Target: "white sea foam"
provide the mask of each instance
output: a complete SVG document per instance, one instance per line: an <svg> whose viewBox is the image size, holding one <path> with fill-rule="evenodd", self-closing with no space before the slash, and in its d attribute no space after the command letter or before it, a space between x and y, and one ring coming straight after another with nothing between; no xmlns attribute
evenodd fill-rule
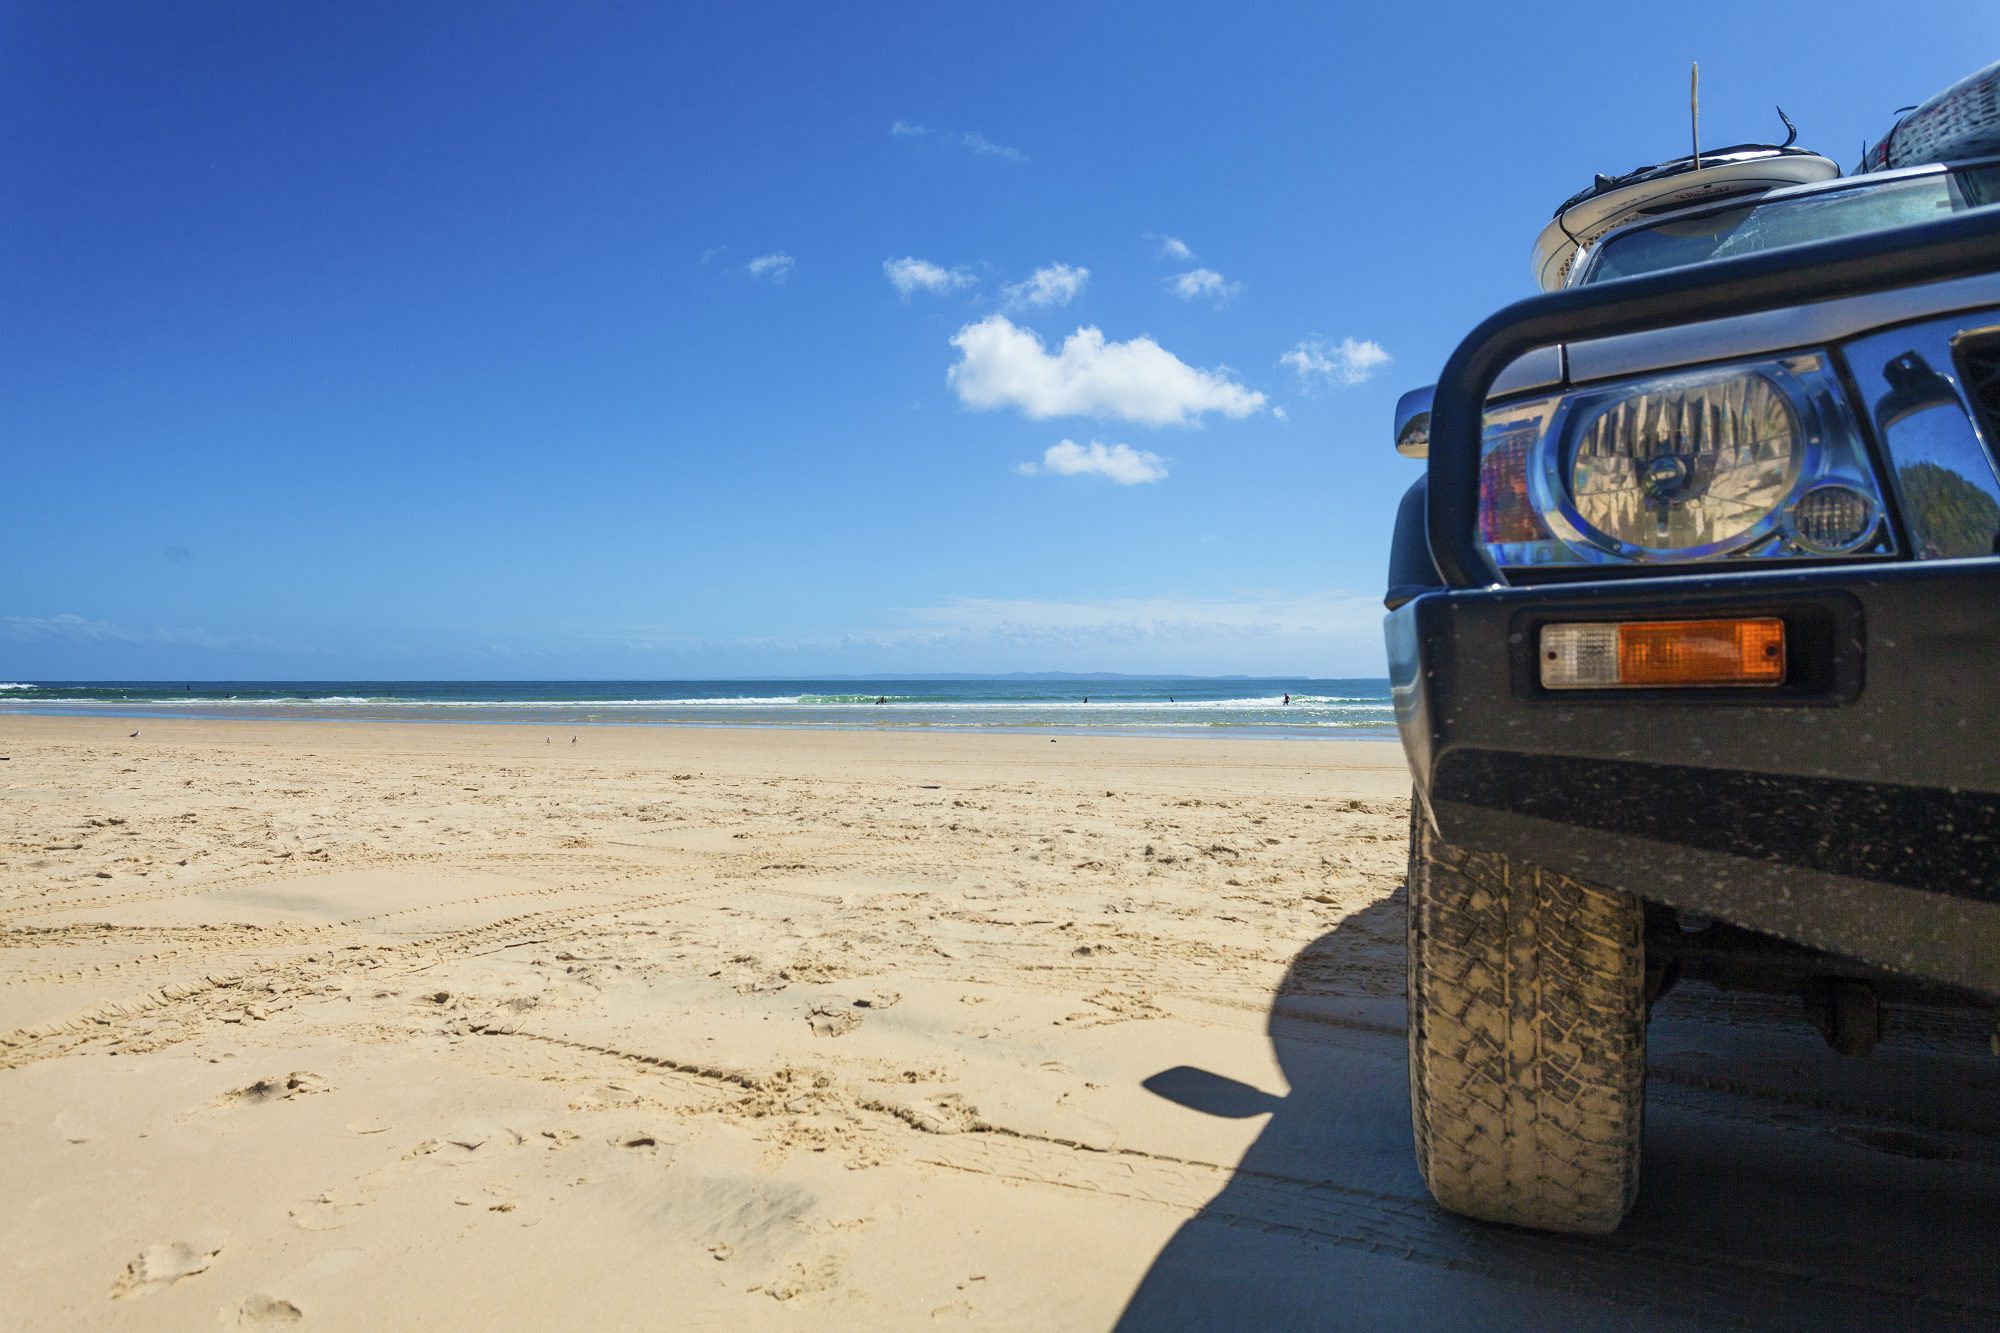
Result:
<svg viewBox="0 0 2000 1333"><path fill-rule="evenodd" d="M23 694L36 687L19 685L0 695L0 712L49 712L144 716L310 717L412 721L483 721L537 725L646 724L652 725L1046 731L1094 730L1121 733L1338 735L1387 732L1393 721L1387 698L1367 694L1283 695L1171 698L1147 692L1136 698L1109 692L1084 699L1073 686L1062 698L1024 698L1003 690L999 697L953 696L952 684L940 684L937 696L847 693L655 698L508 698L505 684L484 698L424 698L422 687L375 695L258 692L250 697L197 696L175 690L147 697L105 698L102 693L56 696Z"/></svg>
<svg viewBox="0 0 2000 1333"><path fill-rule="evenodd" d="M792 696L763 697L654 699L488 700L433 700L390 698L378 698L355 701L375 706L427 708L587 709L614 708L653 708L710 706L724 707L777 706L798 704L799 700Z"/></svg>
<svg viewBox="0 0 2000 1333"><path fill-rule="evenodd" d="M37 688L33 685L28 683L20 683L0 682L0 691L8 691L27 690Z"/></svg>

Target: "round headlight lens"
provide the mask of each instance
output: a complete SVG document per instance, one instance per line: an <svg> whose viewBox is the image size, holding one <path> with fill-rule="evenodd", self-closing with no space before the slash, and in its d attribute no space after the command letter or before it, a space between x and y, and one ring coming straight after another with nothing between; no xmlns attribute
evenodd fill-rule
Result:
<svg viewBox="0 0 2000 1333"><path fill-rule="evenodd" d="M1797 414L1784 391L1761 373L1735 373L1655 382L1639 392L1610 401L1573 423L1568 485L1577 516L1603 536L1623 546L1659 551L1713 547L1743 536L1777 511L1793 488L1806 444Z"/></svg>

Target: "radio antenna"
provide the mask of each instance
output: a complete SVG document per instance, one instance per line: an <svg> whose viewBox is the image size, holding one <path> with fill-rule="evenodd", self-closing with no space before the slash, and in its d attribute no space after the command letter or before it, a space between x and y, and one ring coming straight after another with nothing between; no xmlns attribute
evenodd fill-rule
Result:
<svg viewBox="0 0 2000 1333"><path fill-rule="evenodd" d="M1701 166L1701 158L1699 145L1698 62L1691 62L1690 102L1692 151L1692 161L1693 169L1699 170Z"/></svg>

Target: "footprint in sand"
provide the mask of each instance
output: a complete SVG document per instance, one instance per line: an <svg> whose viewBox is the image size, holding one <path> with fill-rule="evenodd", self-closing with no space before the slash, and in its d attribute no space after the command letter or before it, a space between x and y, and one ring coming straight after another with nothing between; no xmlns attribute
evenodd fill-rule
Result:
<svg viewBox="0 0 2000 1333"><path fill-rule="evenodd" d="M259 1104L329 1091L329 1086L323 1078L309 1071L294 1071L286 1076L263 1079L244 1087L231 1090L218 1099L218 1103L226 1106Z"/></svg>
<svg viewBox="0 0 2000 1333"><path fill-rule="evenodd" d="M901 993L889 990L879 989L862 996L845 1001L837 999L813 1003L809 1008L807 1019L815 1036L837 1037L861 1025L863 1015L855 1011L881 1010L889 1008L900 1002Z"/></svg>
<svg viewBox="0 0 2000 1333"><path fill-rule="evenodd" d="M115 1300L146 1295L159 1288L201 1273L208 1269L223 1248L224 1240L221 1233L205 1233L195 1239L160 1243L149 1247L131 1261L112 1285L111 1294Z"/></svg>
<svg viewBox="0 0 2000 1333"><path fill-rule="evenodd" d="M308 1203L290 1210L290 1216L298 1229L309 1232L337 1231L349 1225L352 1213L370 1202L353 1186L337 1189L324 1191Z"/></svg>
<svg viewBox="0 0 2000 1333"><path fill-rule="evenodd" d="M814 1004L809 1011L807 1019L815 1036L837 1037L860 1026L862 1016L856 1012L851 1004L836 1002Z"/></svg>
<svg viewBox="0 0 2000 1333"><path fill-rule="evenodd" d="M292 1302L259 1293L246 1298L235 1311L236 1325L243 1327L264 1327L296 1323L303 1319L303 1311Z"/></svg>

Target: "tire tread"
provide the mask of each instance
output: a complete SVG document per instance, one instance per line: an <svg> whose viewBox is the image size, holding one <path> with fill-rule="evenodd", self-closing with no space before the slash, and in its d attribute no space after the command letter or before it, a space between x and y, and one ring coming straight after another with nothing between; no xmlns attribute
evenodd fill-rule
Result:
<svg viewBox="0 0 2000 1333"><path fill-rule="evenodd" d="M1636 899L1499 855L1467 851L1440 840L1414 802L1409 890L1410 1081L1417 1158L1426 1182L1441 1206L1483 1220L1561 1232L1602 1235L1616 1228L1637 1198L1645 1073L1643 911Z"/></svg>

